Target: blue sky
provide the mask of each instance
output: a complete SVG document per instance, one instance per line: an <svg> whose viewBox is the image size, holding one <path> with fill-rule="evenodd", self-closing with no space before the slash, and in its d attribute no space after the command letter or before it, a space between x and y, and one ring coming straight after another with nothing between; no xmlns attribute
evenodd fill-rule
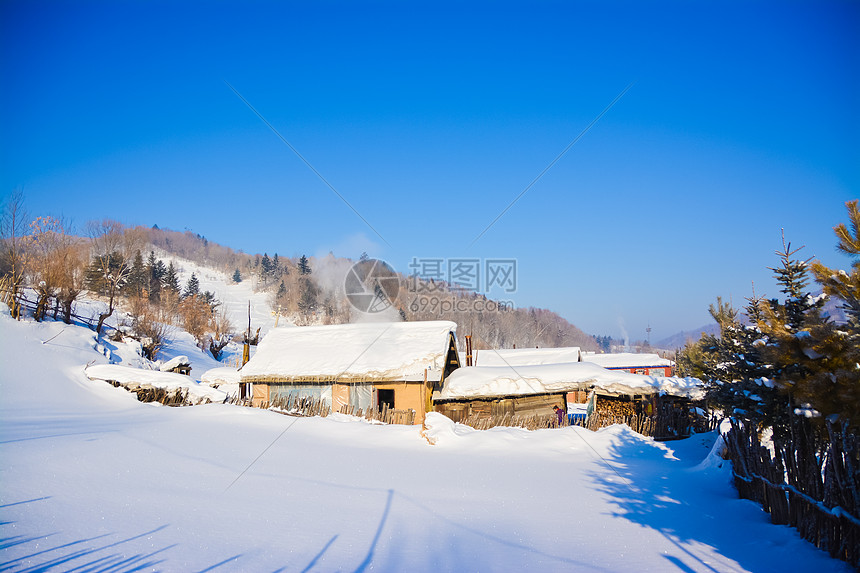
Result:
<svg viewBox="0 0 860 573"><path fill-rule="evenodd" d="M355 258L364 250L405 272L413 258L516 258L519 284L515 294L490 293L517 303L553 309L589 333L644 338L649 323L653 340L708 323L707 307L719 294L741 306L753 280L759 293L776 294L769 270L784 227L787 238L827 264L846 267L851 262L835 252L831 226L845 220L844 202L860 196L860 6L856 2L690 3L545 2L527 3L267 3L9 2L0 3L0 194L23 187L30 213L63 215L79 225L97 217L192 231L239 250L289 255L333 253ZM373 226L366 225L249 110L224 82L230 82ZM630 83L627 93L517 202L473 245L473 240Z"/></svg>

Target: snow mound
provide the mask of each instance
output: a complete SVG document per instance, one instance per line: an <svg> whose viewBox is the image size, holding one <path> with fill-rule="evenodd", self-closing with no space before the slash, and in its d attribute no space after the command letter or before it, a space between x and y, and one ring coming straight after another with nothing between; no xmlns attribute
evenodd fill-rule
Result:
<svg viewBox="0 0 860 573"><path fill-rule="evenodd" d="M232 367L218 367L210 369L203 373L200 379L201 383L210 386L217 387L226 384L240 384L241 374L237 369Z"/></svg>

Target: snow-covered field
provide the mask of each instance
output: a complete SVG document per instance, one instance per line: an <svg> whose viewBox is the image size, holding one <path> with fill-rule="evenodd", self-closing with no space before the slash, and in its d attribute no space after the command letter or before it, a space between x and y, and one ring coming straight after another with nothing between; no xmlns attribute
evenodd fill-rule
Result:
<svg viewBox="0 0 860 573"><path fill-rule="evenodd" d="M688 571L849 571L848 567L801 540L793 529L772 525L756 504L738 499L730 484L727 463L710 454L714 434L660 445L618 425L595 433L577 427L536 431L502 428L479 432L431 414L425 436L419 427L378 425L338 414L323 418L297 418L219 403L177 409L138 403L130 393L84 376L85 364L109 362L89 330L53 322L15 322L3 311L0 326L0 571Z"/></svg>

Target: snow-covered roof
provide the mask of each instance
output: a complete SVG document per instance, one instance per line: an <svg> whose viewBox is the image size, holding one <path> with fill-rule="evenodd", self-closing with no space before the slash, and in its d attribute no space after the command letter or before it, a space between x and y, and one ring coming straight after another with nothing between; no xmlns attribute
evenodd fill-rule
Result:
<svg viewBox="0 0 860 573"><path fill-rule="evenodd" d="M228 396L224 392L208 386L200 384L188 376L176 373L147 370L119 365L101 364L89 366L85 372L88 378L92 380L114 381L126 386L131 384L146 385L167 390L180 389L187 390L189 400L193 403L198 403L207 399L213 402L222 402Z"/></svg>
<svg viewBox="0 0 860 573"><path fill-rule="evenodd" d="M201 383L211 386L216 386L224 384L238 384L240 381L240 373L236 368L230 367L219 367L210 369L203 373L200 379Z"/></svg>
<svg viewBox="0 0 860 573"><path fill-rule="evenodd" d="M160 371L165 372L169 372L174 369L181 366L189 366L191 363L188 356L183 355L179 355L161 365L159 368Z"/></svg>
<svg viewBox="0 0 860 573"><path fill-rule="evenodd" d="M302 327L283 327L271 330L261 342L254 356L240 371L242 382L265 382L340 381L347 382L370 381L423 381L425 369L429 369L428 380L440 381L444 369L450 334L456 332L456 323L449 321L421 321L423 322L371 323Z"/></svg>
<svg viewBox="0 0 860 573"><path fill-rule="evenodd" d="M623 368L640 368L663 367L669 367L673 366L673 362L669 360L652 353L621 353L603 354L583 353L581 361L593 363L608 369Z"/></svg>
<svg viewBox="0 0 860 573"><path fill-rule="evenodd" d="M460 367L448 376L442 389L434 393L434 399L443 400L470 398L487 398L596 389L600 393L613 395L650 394L658 393L699 399L703 397L702 382L694 378L660 377L640 375L609 370L587 362L574 363L496 367L492 366Z"/></svg>
<svg viewBox="0 0 860 573"><path fill-rule="evenodd" d="M477 366L511 366L566 363L580 361L581 347L562 347L560 348L534 348L473 350L473 364ZM461 352L461 364L465 364L465 354Z"/></svg>

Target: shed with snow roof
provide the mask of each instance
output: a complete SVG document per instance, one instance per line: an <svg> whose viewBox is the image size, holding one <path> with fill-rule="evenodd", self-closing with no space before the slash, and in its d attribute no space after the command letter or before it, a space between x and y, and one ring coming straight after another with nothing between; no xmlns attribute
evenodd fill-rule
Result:
<svg viewBox="0 0 860 573"><path fill-rule="evenodd" d="M569 363L581 361L582 352L580 347L561 347L557 348L524 348L502 349L485 349L473 351L473 366L516 366Z"/></svg>
<svg viewBox="0 0 860 573"><path fill-rule="evenodd" d="M593 363L610 370L619 370L635 374L655 376L672 376L674 372L674 362L653 353L610 353L602 354L586 352L582 354L582 361Z"/></svg>
<svg viewBox="0 0 860 573"><path fill-rule="evenodd" d="M431 407L431 392L443 384L446 377L461 365L456 350L456 324L449 321L420 321L422 322L370 323L301 327L284 327L271 330L260 343L256 353L241 370L241 382L252 384L253 405L261 406L286 399L309 398L323 402L334 412L377 409L412 411L415 423L422 423L425 412Z"/></svg>
<svg viewBox="0 0 860 573"><path fill-rule="evenodd" d="M435 409L456 421L485 424L486 420L517 416L553 422L553 405L572 408L566 398L575 393L588 396L587 420L580 420L593 429L614 423L626 423L638 431L660 438L676 437L689 431L690 405L703 397L701 382L691 378L656 377L609 370L587 362L555 364L463 367L452 373L443 386L433 394Z"/></svg>

